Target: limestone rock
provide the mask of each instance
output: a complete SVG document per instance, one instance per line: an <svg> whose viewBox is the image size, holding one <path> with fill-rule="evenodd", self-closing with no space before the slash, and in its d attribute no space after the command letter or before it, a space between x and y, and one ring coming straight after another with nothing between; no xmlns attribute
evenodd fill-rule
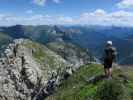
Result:
<svg viewBox="0 0 133 100"><path fill-rule="evenodd" d="M42 62L40 62L33 56L35 55L34 52L36 52L36 48L33 53L32 49L27 47L28 43L31 43L31 41L22 39L16 39L18 40L14 40L13 43L9 44L9 45L5 50L4 55L6 55L2 58L0 58L0 100L42 100L54 90L55 86L59 85L61 80L64 78L62 76L66 68L68 63L59 56L54 53L46 48L44 47L46 51L44 52L47 52L47 58L43 59ZM70 74L72 74L71 70L67 72ZM52 63L48 63L51 61L52 59ZM55 68L50 68L53 67Z"/></svg>

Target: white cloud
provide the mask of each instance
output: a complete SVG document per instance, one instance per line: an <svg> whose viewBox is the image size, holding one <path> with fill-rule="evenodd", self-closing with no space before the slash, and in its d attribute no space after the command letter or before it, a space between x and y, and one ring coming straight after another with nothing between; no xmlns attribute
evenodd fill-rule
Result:
<svg viewBox="0 0 133 100"><path fill-rule="evenodd" d="M74 19L70 17L69 17L60 16L56 18L57 20L57 24L74 24Z"/></svg>
<svg viewBox="0 0 133 100"><path fill-rule="evenodd" d="M48 0L33 0L33 3L40 6L44 6ZM61 0L50 0L57 4L61 2Z"/></svg>
<svg viewBox="0 0 133 100"><path fill-rule="evenodd" d="M27 25L40 25L49 24L47 25L52 24L73 24L72 20L73 22L73 20L71 17L57 16L42 15L40 15L39 14L35 15L21 16L13 16L9 15L11 16L7 15L0 15L0 23L1 21L0 26L9 26L18 24Z"/></svg>
<svg viewBox="0 0 133 100"><path fill-rule="evenodd" d="M46 0L33 0L33 3L41 6L44 6L46 2Z"/></svg>
<svg viewBox="0 0 133 100"><path fill-rule="evenodd" d="M88 13L85 13L81 14L81 16L78 21L78 23L85 24L90 25L88 24L93 25L109 25L124 26L133 26L133 19L132 21L133 16L133 12L128 12L124 11L120 10L122 11L118 11L110 13L109 13L103 10L96 10L96 11Z"/></svg>
<svg viewBox="0 0 133 100"><path fill-rule="evenodd" d="M101 9L98 9L92 12L87 12L83 13L79 16L78 16L75 18L68 16L54 16L39 14L41 15L37 14L32 14L24 16L2 15L1 13L0 18L0 23L1 21L0 25L13 25L18 24L31 25L35 25L52 24L62 24L73 25L77 24L82 25L106 25L110 26L108 25L123 26L132 26L133 28L133 19L132 21L133 16L133 12L129 12L122 10L113 12L109 12L111 13L105 11Z"/></svg>
<svg viewBox="0 0 133 100"><path fill-rule="evenodd" d="M133 0L123 0L116 5L120 8L133 8Z"/></svg>
<svg viewBox="0 0 133 100"><path fill-rule="evenodd" d="M105 11L101 9L96 9L98 10L94 11L94 15L98 16L102 16L106 14L106 12Z"/></svg>

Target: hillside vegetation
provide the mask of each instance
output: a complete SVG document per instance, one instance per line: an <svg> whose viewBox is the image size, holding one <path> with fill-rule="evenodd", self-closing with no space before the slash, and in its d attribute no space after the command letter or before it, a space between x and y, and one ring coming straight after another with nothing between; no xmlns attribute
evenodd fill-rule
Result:
<svg viewBox="0 0 133 100"><path fill-rule="evenodd" d="M106 96L110 97L109 96L107 93L108 91L112 91L113 92L109 94L113 97L110 98L114 97L114 99L107 99L109 100L131 100L131 97L133 100L133 77L132 79L133 73L133 68L125 68L127 69L116 67L115 65L113 73L113 79L111 80L107 80L103 78L97 78L95 81L95 78L101 76L99 75L103 75L103 69L101 65L93 64L90 65L86 65L80 68L80 70L73 74L68 80L64 81L64 82L59 88L57 92L51 96L46 99L49 100L107 100ZM102 94L105 98L106 99L100 99L101 96L102 98ZM115 95L120 97L117 98L117 99L115 98ZM118 99L119 98L127 98L125 99ZM123 87L125 89L120 89ZM111 85L111 89L109 88ZM100 91L99 93L99 89L101 89ZM98 96L97 93L97 91L98 92ZM99 97L98 99L97 96ZM103 90L105 91L102 91Z"/></svg>

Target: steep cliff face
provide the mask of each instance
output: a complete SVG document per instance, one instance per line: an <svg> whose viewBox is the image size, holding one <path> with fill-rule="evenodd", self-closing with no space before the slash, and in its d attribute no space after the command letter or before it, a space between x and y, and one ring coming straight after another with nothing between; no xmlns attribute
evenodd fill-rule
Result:
<svg viewBox="0 0 133 100"><path fill-rule="evenodd" d="M60 84L61 81L64 77L65 73L70 72L71 68L69 65L69 63L53 52L46 47L37 43L32 42L32 41L20 39L19 39L17 40L16 40L7 47L4 53L5 56L2 58L0 58L0 100L42 100L53 91L54 87Z"/></svg>

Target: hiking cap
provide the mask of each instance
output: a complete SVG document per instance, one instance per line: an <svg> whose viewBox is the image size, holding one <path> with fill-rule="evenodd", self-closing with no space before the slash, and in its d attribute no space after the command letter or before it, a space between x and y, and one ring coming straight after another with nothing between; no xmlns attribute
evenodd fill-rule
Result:
<svg viewBox="0 0 133 100"><path fill-rule="evenodd" d="M109 45L112 45L113 44L112 41L107 41L108 46Z"/></svg>

